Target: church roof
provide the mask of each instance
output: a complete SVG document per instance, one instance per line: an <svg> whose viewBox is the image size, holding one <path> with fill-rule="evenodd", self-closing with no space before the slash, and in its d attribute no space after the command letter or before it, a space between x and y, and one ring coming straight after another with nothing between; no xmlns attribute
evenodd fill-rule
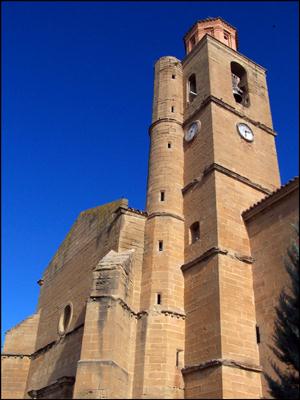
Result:
<svg viewBox="0 0 300 400"><path fill-rule="evenodd" d="M296 176L295 177L289 180L286 184L282 185L277 189L262 199L255 203L247 209L242 212L242 217L246 220L250 218L253 214L256 214L256 212L260 211L265 208L269 205L290 193L299 187L299 178L300 177Z"/></svg>

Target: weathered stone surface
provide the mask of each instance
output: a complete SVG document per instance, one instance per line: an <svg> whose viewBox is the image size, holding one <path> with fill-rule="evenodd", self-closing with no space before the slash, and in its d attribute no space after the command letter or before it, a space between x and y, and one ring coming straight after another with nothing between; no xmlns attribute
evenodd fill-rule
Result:
<svg viewBox="0 0 300 400"><path fill-rule="evenodd" d="M266 383L261 381L261 371L270 371L268 358L272 356L268 349L274 320L274 309L280 290L288 282L282 259L292 234L291 224L298 219L297 205L299 185L298 179L281 188L265 72L263 68L236 51L237 43L236 30L220 18L209 18L194 25L184 38L188 55L182 61L170 56L160 58L155 65L153 113L149 134L151 140L147 192L147 211L141 211L130 208L125 198L81 213L39 281L40 293L37 313L10 330L7 334L2 356L2 398L199 398L253 398L268 397ZM246 106L236 102L232 92L232 79L230 65L233 60L246 70L249 102ZM237 122L247 123L254 132L254 141L250 143L241 138L236 129ZM190 122L201 120L201 131L188 143L184 138ZM196 94L190 98L188 81L193 73L196 79ZM261 343L257 344L256 327L260 329ZM198 226L195 236L192 226Z"/></svg>

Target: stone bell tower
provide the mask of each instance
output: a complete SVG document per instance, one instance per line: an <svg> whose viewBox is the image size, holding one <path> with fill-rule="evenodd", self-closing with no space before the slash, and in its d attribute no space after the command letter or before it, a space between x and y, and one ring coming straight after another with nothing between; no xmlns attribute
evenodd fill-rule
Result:
<svg viewBox="0 0 300 400"><path fill-rule="evenodd" d="M252 276L252 259L248 236L241 212L278 187L280 182L266 80L265 69L238 52L237 31L219 17L196 22L184 38L187 55L182 62L183 69L184 105L183 129L185 133L184 146L184 186L182 190L185 226L185 262L182 268L185 290L184 308L186 313L185 328L185 366L183 370L186 398L257 398L261 397L261 371L256 334L256 322Z"/></svg>
<svg viewBox="0 0 300 400"><path fill-rule="evenodd" d="M38 282L41 287L37 312L8 331L2 356L3 398L63 398L86 399L91 398L218 399L227 398L257 399L268 396L266 384L262 382L262 369L270 371L268 347L274 320L274 304L285 281L281 259L290 238L289 227L297 220L298 180L293 180L279 189L280 183L265 69L238 52L237 30L220 18L209 18L195 23L184 37L186 55L183 60L170 56L161 57L155 64L154 94L152 120L149 130L150 144L146 212L130 208L125 198L81 212Z"/></svg>
<svg viewBox="0 0 300 400"><path fill-rule="evenodd" d="M149 132L151 140L147 192L147 218L145 230L145 247L141 294L141 309L147 310L138 325L134 397L187 398L257 398L261 396L261 373L256 335L256 323L252 277L252 260L247 232L241 215L242 211L278 187L280 183L265 73L265 69L238 52L237 30L220 18L210 18L196 23L184 37L186 56L183 61L170 56L160 58L155 66L153 117Z"/></svg>

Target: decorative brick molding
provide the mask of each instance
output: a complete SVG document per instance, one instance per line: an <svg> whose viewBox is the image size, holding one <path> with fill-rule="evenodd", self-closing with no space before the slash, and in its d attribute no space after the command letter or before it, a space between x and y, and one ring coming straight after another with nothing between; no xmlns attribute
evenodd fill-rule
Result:
<svg viewBox="0 0 300 400"><path fill-rule="evenodd" d="M219 358L221 359L215 359L209 360L205 362L190 366L187 366L181 370L184 375L187 374L194 372L203 370L209 368L222 366L226 366L250 371L260 373L262 372L262 367L260 366L247 363L233 360L231 359L225 359Z"/></svg>
<svg viewBox="0 0 300 400"><path fill-rule="evenodd" d="M60 393L63 388L67 392L71 392L75 381L75 377L72 377L64 376L58 379L53 383L40 389L34 390L29 391L28 394L32 399L36 399L47 398L51 393L59 391ZM68 397L63 397L66 398L70 398Z"/></svg>
<svg viewBox="0 0 300 400"><path fill-rule="evenodd" d="M203 174L186 185L182 190L183 195L191 189L202 182L204 178L214 171L217 171L226 175L243 183L268 195L273 192L268 189L260 185L255 183L248 178L245 177L221 165L216 163L212 163L204 169Z"/></svg>

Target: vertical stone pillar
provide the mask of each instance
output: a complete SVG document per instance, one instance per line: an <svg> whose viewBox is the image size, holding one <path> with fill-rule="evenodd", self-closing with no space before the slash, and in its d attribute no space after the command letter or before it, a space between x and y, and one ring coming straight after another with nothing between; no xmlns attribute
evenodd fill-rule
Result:
<svg viewBox="0 0 300 400"><path fill-rule="evenodd" d="M78 365L74 393L74 398L130 398L132 391L132 374L131 367L134 354L136 320L134 312L129 305L132 300L132 261L134 250L129 250L118 253L112 250L98 263L94 273L93 288L87 305L81 355Z"/></svg>

